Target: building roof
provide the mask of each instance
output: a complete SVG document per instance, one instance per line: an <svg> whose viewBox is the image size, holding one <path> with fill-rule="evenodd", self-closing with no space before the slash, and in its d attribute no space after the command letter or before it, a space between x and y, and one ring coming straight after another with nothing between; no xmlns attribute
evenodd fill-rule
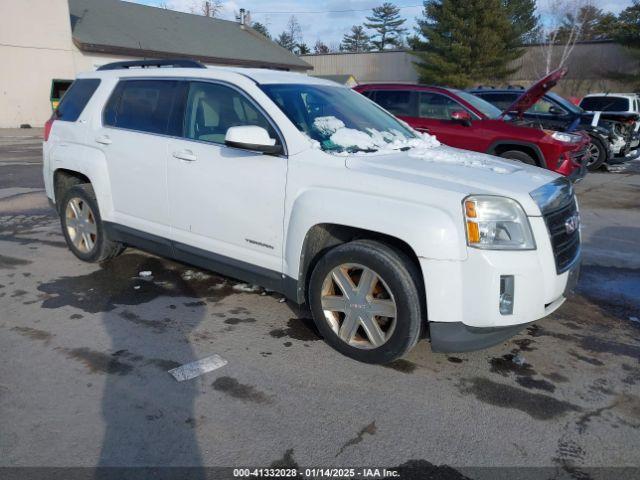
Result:
<svg viewBox="0 0 640 480"><path fill-rule="evenodd" d="M69 0L73 41L81 50L90 52L129 55L139 57L189 57L208 63L251 66L255 67L306 70L312 67L292 53L250 28L241 26L239 23L126 2L119 0Z"/></svg>

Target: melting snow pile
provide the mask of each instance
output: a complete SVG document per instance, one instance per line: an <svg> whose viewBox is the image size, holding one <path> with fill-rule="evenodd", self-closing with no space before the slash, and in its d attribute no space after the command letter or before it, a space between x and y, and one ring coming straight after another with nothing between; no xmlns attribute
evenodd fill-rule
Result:
<svg viewBox="0 0 640 480"><path fill-rule="evenodd" d="M349 155L349 150L357 150L352 154L359 155L370 155L378 153L387 153L403 149L408 149L408 155L429 162L463 166L472 168L487 169L499 174L506 174L518 170L518 166L512 166L505 162L486 155L443 146L434 136L415 132L418 138L408 138L398 130L380 131L369 128L364 130L348 129L341 120L333 116L324 116L315 119L313 128L323 136L328 138L323 144L329 152L340 155ZM321 143L309 138L315 148L321 148ZM342 150L332 151L336 146Z"/></svg>
<svg viewBox="0 0 640 480"><path fill-rule="evenodd" d="M332 116L317 117L314 121L313 128L322 135L329 138L329 143L333 146L339 147L345 150L356 148L360 150L383 151L387 151L397 150L405 148L420 148L425 149L437 147L441 144L433 136L420 134L418 138L408 138L398 130L384 131L379 131L375 129L369 128L365 130L358 130L346 127L343 121Z"/></svg>

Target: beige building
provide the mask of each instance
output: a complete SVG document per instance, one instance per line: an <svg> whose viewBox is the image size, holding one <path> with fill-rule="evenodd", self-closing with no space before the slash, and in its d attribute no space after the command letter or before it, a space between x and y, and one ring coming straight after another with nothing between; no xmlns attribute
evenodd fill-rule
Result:
<svg viewBox="0 0 640 480"><path fill-rule="evenodd" d="M629 51L620 45L612 42L587 42L576 44L566 65L569 71L567 76L553 91L569 96L580 96L593 91L627 91L633 86L611 80L611 72L631 72L639 70L638 61ZM312 75L321 76L352 75L359 83L378 82L418 82L418 75L413 65L417 58L408 51L385 51L383 52L351 53L336 53L321 55L307 55L300 57L313 66ZM564 47L559 45L551 47L538 45L526 47L524 55L510 66L517 70L505 83L526 86L545 75L548 57L552 69L558 65Z"/></svg>
<svg viewBox="0 0 640 480"><path fill-rule="evenodd" d="M253 30L236 22L215 19L115 0L0 0L2 23L0 32L0 128L17 127L21 125L42 126L52 113L51 98L59 98L78 72L92 70L108 62L145 58L193 58L209 65L231 65L307 71L310 65Z"/></svg>

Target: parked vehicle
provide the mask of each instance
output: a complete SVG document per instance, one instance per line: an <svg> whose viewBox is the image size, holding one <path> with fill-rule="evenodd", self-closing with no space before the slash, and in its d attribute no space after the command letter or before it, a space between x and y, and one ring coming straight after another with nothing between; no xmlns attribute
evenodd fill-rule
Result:
<svg viewBox="0 0 640 480"><path fill-rule="evenodd" d="M585 165L589 140L585 133L567 133L538 128L531 128L531 122L509 116L491 104L465 91L449 88L408 84L361 84L354 88L419 131L430 133L447 145L464 149L487 153L548 169L566 176L575 181L581 179L587 171ZM531 97L529 91L520 93L521 99L513 108L527 110Z"/></svg>
<svg viewBox="0 0 640 480"><path fill-rule="evenodd" d="M580 103L581 108L600 118L619 118L620 126L616 130L616 142L614 145L614 150L616 155L628 156L633 150L637 150L640 143L640 96L634 93L596 93L585 96ZM635 157L640 156L640 152L636 152Z"/></svg>
<svg viewBox="0 0 640 480"><path fill-rule="evenodd" d="M577 277L580 260L579 213L571 183L566 178L532 166L440 145L434 138L417 132L349 88L305 75L260 69L206 68L190 60L115 63L78 77L47 124L43 149L45 192L59 212L63 234L71 251L81 260L98 263L115 257L129 245L279 291L292 301L309 306L318 329L329 344L344 354L363 362L384 363L403 355L427 332L435 351L463 351L487 347L513 335L529 323L552 313L563 303Z"/></svg>
<svg viewBox="0 0 640 480"><path fill-rule="evenodd" d="M587 167L593 171L600 169L604 163L615 163L615 157L628 153L628 142L632 141L631 132L627 132L626 123L629 119L617 115L605 114L595 118L593 112L588 112L561 96L550 91L567 72L563 69L555 72L543 80L539 98L526 111L520 111L511 110L513 105L524 91L517 88L500 88L480 87L470 92L512 115L525 119L541 127L566 132L585 131L589 136L591 141L587 158ZM556 78L551 81L547 80L555 74Z"/></svg>

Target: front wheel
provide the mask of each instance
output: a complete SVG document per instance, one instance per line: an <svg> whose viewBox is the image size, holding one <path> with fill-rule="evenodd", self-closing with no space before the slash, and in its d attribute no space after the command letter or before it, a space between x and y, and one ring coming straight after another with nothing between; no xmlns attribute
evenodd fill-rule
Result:
<svg viewBox="0 0 640 480"><path fill-rule="evenodd" d="M592 137L589 145L587 149L586 162L586 166L589 171L596 171L600 169L606 160L607 156L607 152L604 144L601 140Z"/></svg>
<svg viewBox="0 0 640 480"><path fill-rule="evenodd" d="M511 150L501 153L499 156L503 158L519 161L526 164L537 166L535 159L528 154L524 152L517 150Z"/></svg>
<svg viewBox="0 0 640 480"><path fill-rule="evenodd" d="M402 253L382 243L366 240L357 240L336 247L328 252L314 268L309 285L309 300L315 324L326 341L334 348L345 355L365 363L387 363L402 356L416 344L423 324L422 299L419 288L421 283L417 267Z"/></svg>
<svg viewBox="0 0 640 480"><path fill-rule="evenodd" d="M87 262L100 262L116 256L125 248L120 243L110 240L102 223L95 194L90 184L81 184L73 186L67 190L63 196L60 209L61 224L65 239L70 250L80 259Z"/></svg>

